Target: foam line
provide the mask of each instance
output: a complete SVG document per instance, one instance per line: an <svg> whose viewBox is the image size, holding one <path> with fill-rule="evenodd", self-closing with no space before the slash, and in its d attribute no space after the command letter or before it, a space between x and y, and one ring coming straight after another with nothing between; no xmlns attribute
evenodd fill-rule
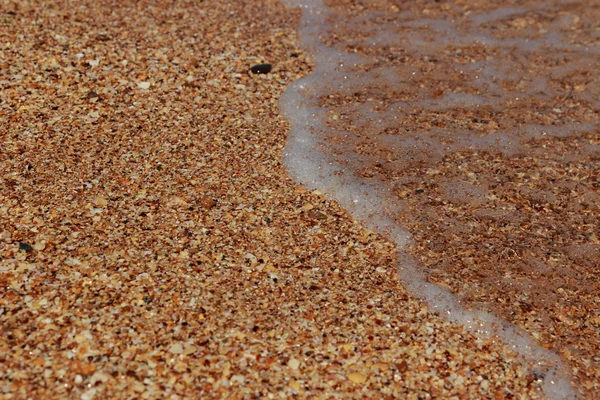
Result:
<svg viewBox="0 0 600 400"><path fill-rule="evenodd" d="M352 86L352 80L339 66L360 64L360 57L342 53L336 49L322 45L318 39L327 32L326 19L329 11L320 0L281 0L287 7L300 7L302 11L300 34L303 46L311 53L315 61L315 68L312 74L290 85L280 100L280 108L291 124L291 129L284 152L284 162L291 176L308 189L317 189L338 202L367 227L386 236L398 245L399 275L406 288L413 294L425 300L431 309L446 317L449 321L463 325L468 330L482 337L497 338L522 357L526 363L543 379L542 390L549 399L566 399L575 397L568 371L559 356L545 349L523 330L483 310L466 308L458 298L449 291L426 281L424 276L405 254L404 250L411 236L395 222L392 216L395 210L389 190L373 182L358 178L338 162L317 150L327 117L325 109L318 106L317 101L325 82L336 82L340 86Z"/></svg>

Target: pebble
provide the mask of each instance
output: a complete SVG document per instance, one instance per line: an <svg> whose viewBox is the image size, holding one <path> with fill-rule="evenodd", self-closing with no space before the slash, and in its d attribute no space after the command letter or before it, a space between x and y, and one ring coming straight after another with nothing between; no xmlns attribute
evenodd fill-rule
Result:
<svg viewBox="0 0 600 400"><path fill-rule="evenodd" d="M251 72L255 74L268 74L272 69L272 65L270 64L259 64L252 66L250 69Z"/></svg>
<svg viewBox="0 0 600 400"><path fill-rule="evenodd" d="M300 366L300 362L296 359L295 358L291 358L288 362L288 366L293 370L298 370L299 366Z"/></svg>
<svg viewBox="0 0 600 400"><path fill-rule="evenodd" d="M181 343L175 343L170 346L169 351L174 354L182 354L183 352L183 347Z"/></svg>
<svg viewBox="0 0 600 400"><path fill-rule="evenodd" d="M26 251L24 252L29 252L33 250L33 248L32 246L28 244L23 242L19 242L19 250Z"/></svg>
<svg viewBox="0 0 600 400"><path fill-rule="evenodd" d="M358 384L365 383L367 379L367 377L365 374L358 372L355 372L348 374L348 379L354 383Z"/></svg>

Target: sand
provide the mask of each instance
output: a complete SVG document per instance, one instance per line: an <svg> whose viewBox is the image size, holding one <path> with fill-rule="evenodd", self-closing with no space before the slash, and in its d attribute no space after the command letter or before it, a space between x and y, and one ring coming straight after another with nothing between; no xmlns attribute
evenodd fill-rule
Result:
<svg viewBox="0 0 600 400"><path fill-rule="evenodd" d="M0 397L8 399L43 398L334 398L540 398L539 377L497 341L480 339L429 311L426 305L406 293L397 278L396 249L389 242L356 224L340 207L317 192L308 192L289 179L280 159L288 128L276 104L287 84L310 72L310 60L300 47L295 29L300 14L273 1L57 1L3 1L0 13ZM248 69L258 63L272 63L269 74L251 74Z"/></svg>
<svg viewBox="0 0 600 400"><path fill-rule="evenodd" d="M320 102L327 107L333 132L353 132L349 136L331 134L330 142L344 146L343 157L352 157L352 168L364 179L383 182L395 196L399 224L409 230L413 239L404 256L413 258L427 275L427 280L447 288L469 305L487 309L528 332L545 347L561 355L591 399L600 388L600 337L598 308L600 243L599 126L600 89L596 67L600 62L597 22L600 8L583 3L567 5L560 1L507 3L503 1L479 3L442 2L434 4L330 0L336 11L330 17L337 29L324 40L344 52L362 56L364 60L355 70L395 77L397 82L383 80L349 91L333 91ZM361 110L369 110L371 119L357 117ZM383 41L379 29L394 37ZM377 123L393 116L392 124ZM375 13L370 19L364 17L367 11Z"/></svg>

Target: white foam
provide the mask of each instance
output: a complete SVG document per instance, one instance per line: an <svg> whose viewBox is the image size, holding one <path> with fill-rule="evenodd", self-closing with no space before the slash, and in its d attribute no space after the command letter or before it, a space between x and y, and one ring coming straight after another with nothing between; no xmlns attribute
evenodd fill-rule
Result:
<svg viewBox="0 0 600 400"><path fill-rule="evenodd" d="M570 383L570 375L558 356L540 346L534 339L521 329L483 310L470 310L464 307L460 300L450 292L425 280L424 276L403 252L411 236L396 223L392 217L397 210L388 189L372 181L358 178L341 163L329 156L317 151L326 128L327 108L317 106L317 98L333 88L339 93L345 89L350 90L358 77L343 67L356 65L362 61L358 56L344 53L320 43L319 38L326 33L328 27L325 22L329 12L320 0L282 0L286 6L302 8L300 33L303 46L311 53L315 62L315 68L311 75L290 85L280 100L280 107L292 126L284 152L284 162L291 176L307 188L319 190L337 201L368 228L384 234L397 244L399 251L399 274L405 286L415 295L424 299L433 310L483 337L496 337L524 358L527 364L543 377L542 387L545 395L552 399L565 399L574 397L574 391ZM473 103L482 100L471 96L456 96L446 100L448 107L460 102ZM483 15L477 22L482 23L487 20ZM538 133L532 128L529 133L534 136ZM516 11L508 8L507 15ZM385 37L380 34L378 41Z"/></svg>

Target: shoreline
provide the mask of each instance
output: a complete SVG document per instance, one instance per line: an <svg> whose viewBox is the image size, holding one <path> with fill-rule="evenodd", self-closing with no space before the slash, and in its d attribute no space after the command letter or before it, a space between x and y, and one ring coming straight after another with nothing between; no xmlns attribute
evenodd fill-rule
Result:
<svg viewBox="0 0 600 400"><path fill-rule="evenodd" d="M433 4L424 9L417 5L388 2L349 2L330 0L331 12L320 11L316 1L305 7L310 34L302 40L317 44L319 63L312 77L294 85L295 96L311 98L297 115L312 115L308 123L294 116L297 138L291 138L301 154L296 163L306 160L318 167L295 167L292 174L310 186L322 188L370 227L394 238L408 260L403 279L434 306L469 325L473 317L449 304L465 304L490 311L513 324L504 342L520 344L525 353L531 352L517 336L530 336L539 351L560 354L589 397L598 384L596 362L597 344L595 295L598 282L596 275L598 243L594 213L598 206L597 170L597 85L591 81L580 84L599 55L590 23L595 18L583 9L554 3L507 8L503 3L481 5ZM319 142L319 156L313 156L310 144ZM507 321L490 323L484 330L494 331L493 325L507 325ZM415 239L406 244L404 228ZM565 398L560 389L551 396ZM448 43L444 29L455 39ZM336 29L320 28L324 23ZM284 103L293 103L287 95Z"/></svg>

